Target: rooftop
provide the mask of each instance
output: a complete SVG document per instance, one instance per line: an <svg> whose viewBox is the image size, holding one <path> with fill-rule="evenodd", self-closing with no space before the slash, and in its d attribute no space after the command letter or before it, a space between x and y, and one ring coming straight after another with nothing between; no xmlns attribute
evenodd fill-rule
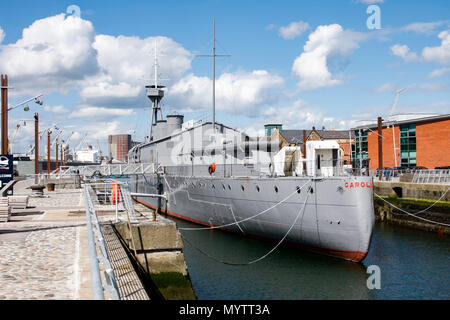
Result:
<svg viewBox="0 0 450 320"><path fill-rule="evenodd" d="M395 125L399 125L403 124L424 122L435 121L450 119L450 114L436 114L423 113L419 114L398 114L390 116L383 120L383 126ZM353 130L357 129L374 128L378 128L377 120L368 120L359 126L351 129Z"/></svg>

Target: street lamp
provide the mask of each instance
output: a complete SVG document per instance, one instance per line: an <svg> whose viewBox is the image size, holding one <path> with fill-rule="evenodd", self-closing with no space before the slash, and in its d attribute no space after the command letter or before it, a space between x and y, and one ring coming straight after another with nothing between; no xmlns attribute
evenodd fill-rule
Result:
<svg viewBox="0 0 450 320"><path fill-rule="evenodd" d="M1 154L8 154L8 111L12 110L21 106L25 104L24 111L29 111L30 109L27 103L34 100L36 104L42 105L43 103L39 98L43 96L43 94L38 95L30 99L24 101L12 107L8 108L8 89L11 89L13 87L8 87L8 79L7 75L1 75L1 81L0 85L1 93Z"/></svg>

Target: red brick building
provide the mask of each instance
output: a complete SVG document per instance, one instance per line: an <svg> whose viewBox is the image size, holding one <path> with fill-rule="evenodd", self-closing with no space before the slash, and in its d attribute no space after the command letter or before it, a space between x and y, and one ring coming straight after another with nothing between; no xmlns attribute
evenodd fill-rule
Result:
<svg viewBox="0 0 450 320"><path fill-rule="evenodd" d="M132 146L131 135L127 134L121 134L117 135L108 135L108 148L110 158L117 161L122 162L127 162L127 156L128 152Z"/></svg>
<svg viewBox="0 0 450 320"><path fill-rule="evenodd" d="M422 116L414 115L398 115L393 117L387 121L382 121L382 161L383 167L399 167L408 168L420 166L429 169L433 169L439 167L450 166L450 114L443 115ZM359 167L359 163L360 159L370 159L370 170L376 170L378 167L378 127L376 122L358 127L352 129L355 134L355 144L352 151L352 159L355 167Z"/></svg>

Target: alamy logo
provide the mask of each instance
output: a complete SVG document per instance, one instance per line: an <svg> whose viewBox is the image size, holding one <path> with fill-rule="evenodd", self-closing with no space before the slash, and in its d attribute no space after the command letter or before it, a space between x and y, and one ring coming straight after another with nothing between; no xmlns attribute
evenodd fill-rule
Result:
<svg viewBox="0 0 450 320"><path fill-rule="evenodd" d="M379 6L377 5L369 5L366 11L367 14L371 14L368 18L366 22L367 28L370 30L377 29L381 29L381 10Z"/></svg>
<svg viewBox="0 0 450 320"><path fill-rule="evenodd" d="M367 269L367 273L371 275L367 279L366 285L367 283L367 288L371 290L376 289L381 289L381 271L379 266L375 265L369 265Z"/></svg>
<svg viewBox="0 0 450 320"><path fill-rule="evenodd" d="M80 18L81 16L81 10L79 6L75 5L71 5L67 7L66 12L68 15L72 15L72 16Z"/></svg>

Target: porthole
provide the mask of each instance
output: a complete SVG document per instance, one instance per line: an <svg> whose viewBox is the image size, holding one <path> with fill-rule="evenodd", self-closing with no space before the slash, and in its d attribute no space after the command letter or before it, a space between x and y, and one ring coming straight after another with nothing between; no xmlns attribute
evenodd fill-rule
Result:
<svg viewBox="0 0 450 320"><path fill-rule="evenodd" d="M245 191L245 189L243 185L241 185L242 192L243 191Z"/></svg>
<svg viewBox="0 0 450 320"><path fill-rule="evenodd" d="M224 184L222 184L223 190L227 189L226 188Z"/></svg>
<svg viewBox="0 0 450 320"><path fill-rule="evenodd" d="M275 193L278 193L279 190L277 186L274 187Z"/></svg>
<svg viewBox="0 0 450 320"><path fill-rule="evenodd" d="M257 186L256 187L257 192L260 192L260 188L261 187Z"/></svg>
<svg viewBox="0 0 450 320"><path fill-rule="evenodd" d="M229 185L228 184L228 189L231 190L231 186Z"/></svg>
<svg viewBox="0 0 450 320"><path fill-rule="evenodd" d="M312 187L310 187L310 191L312 195L314 191Z"/></svg>
<svg viewBox="0 0 450 320"><path fill-rule="evenodd" d="M213 184L212 183L212 188L215 189L215 185Z"/></svg>
<svg viewBox="0 0 450 320"><path fill-rule="evenodd" d="M296 188L298 194L300 194L301 190L301 189L298 185Z"/></svg>

